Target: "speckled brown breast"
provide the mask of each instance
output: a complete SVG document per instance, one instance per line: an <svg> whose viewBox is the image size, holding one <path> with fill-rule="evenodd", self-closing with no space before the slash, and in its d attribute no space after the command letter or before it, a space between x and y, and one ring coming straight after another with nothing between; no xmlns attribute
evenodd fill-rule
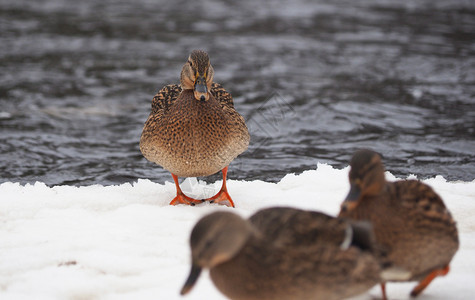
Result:
<svg viewBox="0 0 475 300"><path fill-rule="evenodd" d="M151 114L145 124L140 143L140 148L143 154L148 160L156 163L179 177L188 177L205 176L213 174L228 166L233 159L248 148L249 140L249 134L243 118L232 108L221 104L211 95L208 101L199 101L194 98L192 90L183 90L167 111L161 114Z"/></svg>

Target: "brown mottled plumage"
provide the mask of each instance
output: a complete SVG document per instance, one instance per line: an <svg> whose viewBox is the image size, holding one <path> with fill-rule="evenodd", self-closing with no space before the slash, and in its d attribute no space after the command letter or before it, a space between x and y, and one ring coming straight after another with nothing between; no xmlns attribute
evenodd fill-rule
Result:
<svg viewBox="0 0 475 300"><path fill-rule="evenodd" d="M381 280L382 268L371 247L371 227L357 226L344 220L331 217L321 213L289 208L276 208L262 209L247 220L228 212L216 212L202 218L195 226L191 234L190 241L192 256L192 270L181 292L185 294L189 292L198 278L202 268L209 268L212 281L221 292L231 299L323 299L328 300L345 298L365 292Z"/></svg>
<svg viewBox="0 0 475 300"><path fill-rule="evenodd" d="M342 205L339 216L353 219L370 221L373 225L376 239L386 252L388 261L394 265L410 272L411 276L407 281L420 281L418 286L412 291L411 296L418 296L434 277L447 274L450 262L459 247L458 235L455 222L438 194L429 186L417 180L410 180L391 182L386 181L384 175L384 168L380 155L370 150L359 150L353 157L350 163L351 169L349 175L351 189L345 201ZM382 283L383 295L386 287Z"/></svg>
<svg viewBox="0 0 475 300"><path fill-rule="evenodd" d="M147 159L160 165L171 172L177 186L177 197L170 204L183 203L197 203L202 202L184 196L178 186L177 177L186 177L207 176L223 170L223 188L221 192L226 194L223 199L218 197L209 199L218 201L228 200L233 207L233 203L227 192L225 186L227 167L234 158L247 149L249 142L249 134L243 118L234 108L233 100L230 94L219 84L213 82L213 69L205 52L198 50L194 50L183 67L180 80L181 85L167 85L158 92L153 99L151 112L144 126L140 142L140 150Z"/></svg>

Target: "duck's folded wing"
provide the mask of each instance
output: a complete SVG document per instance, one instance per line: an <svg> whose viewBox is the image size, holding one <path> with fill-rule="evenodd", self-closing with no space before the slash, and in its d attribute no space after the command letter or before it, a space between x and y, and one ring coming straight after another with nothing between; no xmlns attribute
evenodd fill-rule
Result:
<svg viewBox="0 0 475 300"><path fill-rule="evenodd" d="M180 86L176 84L171 84L163 87L154 97L152 101L152 107L151 114L160 114L168 110L168 109L178 97L182 90Z"/></svg>
<svg viewBox="0 0 475 300"><path fill-rule="evenodd" d="M418 228L422 228L427 227L434 231L437 230L448 232L455 238L457 238L457 232L454 219L441 198L431 187L417 180L407 180L403 181L397 181L388 187L394 189L392 193L393 197L393 201L399 201L402 207L406 209L411 218Z"/></svg>
<svg viewBox="0 0 475 300"><path fill-rule="evenodd" d="M233 108L234 106L233 99L230 93L225 90L220 83L213 82L211 88L211 93L221 104L221 105Z"/></svg>
<svg viewBox="0 0 475 300"><path fill-rule="evenodd" d="M267 239L277 246L298 246L306 247L320 243L335 245L340 246L344 241L348 233L349 226L347 222L341 219L335 218L319 212L313 211L308 211L287 207L274 207L261 210L251 216L249 220L253 225L263 236L263 238Z"/></svg>

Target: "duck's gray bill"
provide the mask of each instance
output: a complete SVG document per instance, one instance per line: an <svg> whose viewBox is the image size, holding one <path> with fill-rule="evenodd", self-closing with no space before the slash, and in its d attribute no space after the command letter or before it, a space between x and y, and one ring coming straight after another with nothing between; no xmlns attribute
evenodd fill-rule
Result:
<svg viewBox="0 0 475 300"><path fill-rule="evenodd" d="M360 196L361 192L361 189L355 184L351 184L350 190L346 198L345 199L346 202L353 202L358 200Z"/></svg>
<svg viewBox="0 0 475 300"><path fill-rule="evenodd" d="M196 81L194 87L195 90L200 93L206 93L208 92L206 78L203 76L199 76Z"/></svg>
<svg viewBox="0 0 475 300"><path fill-rule="evenodd" d="M192 264L191 270L189 275L184 285L181 290L180 294L183 295L187 294L193 287L197 280L200 274L202 269L198 266L194 264Z"/></svg>

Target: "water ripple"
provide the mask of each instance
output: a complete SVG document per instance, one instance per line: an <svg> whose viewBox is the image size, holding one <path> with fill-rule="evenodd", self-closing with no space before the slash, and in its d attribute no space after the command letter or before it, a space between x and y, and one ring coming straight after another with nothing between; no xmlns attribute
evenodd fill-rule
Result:
<svg viewBox="0 0 475 300"><path fill-rule="evenodd" d="M145 160L137 147L143 124L149 113L151 98L165 84L177 82L181 66L192 48L203 48L209 52L216 72L215 78L233 94L237 108L247 120L252 136L250 149L232 163L229 175L231 179L279 181L286 173L314 169L319 161L341 168L346 167L353 151L361 147L371 147L382 153L388 169L398 176L417 175L423 179L440 174L449 179L469 181L475 179L475 83L475 4L468 1L348 1L271 0L264 3L246 0L241 2L208 0L199 2L141 0L137 1L49 0L34 2L23 0L5 0L0 5L0 152L0 182L10 181L27 182L42 181L48 184L116 184L147 178L161 182L172 179L168 172ZM210 181L221 178L218 174L206 179Z"/></svg>

